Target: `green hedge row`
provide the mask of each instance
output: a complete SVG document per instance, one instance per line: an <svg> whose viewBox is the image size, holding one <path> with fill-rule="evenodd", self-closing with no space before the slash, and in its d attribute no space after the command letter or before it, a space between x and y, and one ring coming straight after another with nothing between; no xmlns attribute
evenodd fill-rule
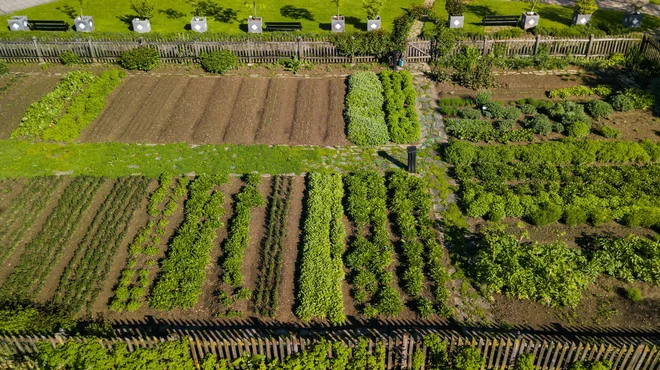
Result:
<svg viewBox="0 0 660 370"><path fill-rule="evenodd" d="M83 93L75 97L66 111L66 114L59 119L55 124L45 129L42 135L42 139L64 142L69 142L79 137L82 131L95 119L100 115L104 108L106 97L120 84L122 79L126 76L126 72L119 70L110 70L104 72L90 83Z"/></svg>
<svg viewBox="0 0 660 370"><path fill-rule="evenodd" d="M371 146L384 145L388 143L390 139L383 110L383 88L381 83L376 74L372 72L357 72L349 77L348 82L348 93L346 97L346 104L345 115L347 123L347 129L348 139L353 143L359 146Z"/></svg>
<svg viewBox="0 0 660 370"><path fill-rule="evenodd" d="M384 71L380 73L385 99L385 103L384 107L387 115L387 122L391 139L393 142L401 144L413 143L420 140L421 132L418 116L415 109L417 96L413 84L412 75L407 71L394 72L388 71Z"/></svg>
<svg viewBox="0 0 660 370"><path fill-rule="evenodd" d="M309 173L308 178L308 196L306 206L306 212L307 216L303 226L303 243L299 285L297 296L299 303L295 313L300 319L307 321L313 318L327 319L334 324L342 323L346 320L343 304L342 282L344 278L344 273L342 257L344 251L346 234L342 220L344 212L342 201L344 194L341 174Z"/></svg>

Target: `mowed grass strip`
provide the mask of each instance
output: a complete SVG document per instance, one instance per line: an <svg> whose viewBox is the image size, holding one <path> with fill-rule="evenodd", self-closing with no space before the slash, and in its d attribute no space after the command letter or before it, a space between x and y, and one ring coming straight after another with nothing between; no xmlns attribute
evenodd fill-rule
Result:
<svg viewBox="0 0 660 370"><path fill-rule="evenodd" d="M259 0L257 14L267 22L301 22L304 32L329 32L331 17L336 14L336 8L329 0ZM94 0L87 3L82 14L93 16L96 32L131 32L131 20L137 16L132 9L130 0L114 0L110 1ZM159 0L154 2L156 6L155 14L151 19L152 31L165 33L178 32L189 32L189 23L193 14L193 6L188 1L168 0ZM208 18L209 31L238 34L247 33L247 17L253 14L253 8L244 6L245 0L216 0L215 3L221 6L221 12L216 16ZM75 0L61 0L19 11L10 15L0 17L0 22L6 25L6 20L13 15L27 15L29 19L63 20L73 24L73 20L80 12L79 2ZM340 11L346 18L346 31L366 30L366 15L360 1L343 2ZM380 13L384 28L391 29L393 20L412 5L422 5L424 0L398 0L396 1L387 1ZM5 27L6 33L10 31Z"/></svg>

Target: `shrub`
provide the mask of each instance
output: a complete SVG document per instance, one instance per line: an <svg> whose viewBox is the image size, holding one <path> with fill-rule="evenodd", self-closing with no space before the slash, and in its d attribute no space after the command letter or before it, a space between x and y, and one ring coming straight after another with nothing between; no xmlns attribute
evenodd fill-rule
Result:
<svg viewBox="0 0 660 370"><path fill-rule="evenodd" d="M597 100L593 100L586 105L586 108L590 115L598 119L606 118L613 113L613 109L611 105L605 101Z"/></svg>
<svg viewBox="0 0 660 370"><path fill-rule="evenodd" d="M201 65L207 72L219 74L223 74L237 67L238 62L238 58L234 54L229 51L224 50L222 51L215 51L208 53L202 53L200 57Z"/></svg>
<svg viewBox="0 0 660 370"><path fill-rule="evenodd" d="M501 103L492 101L484 104L485 109L483 111L484 116L488 118L497 119L504 119L506 114L505 107Z"/></svg>
<svg viewBox="0 0 660 370"><path fill-rule="evenodd" d="M0 75L4 75L9 73L7 62L3 60L0 60Z"/></svg>
<svg viewBox="0 0 660 370"><path fill-rule="evenodd" d="M475 100L477 105L480 107L484 106L486 104L491 101L491 95L490 91L486 90L479 90L476 96Z"/></svg>
<svg viewBox="0 0 660 370"><path fill-rule="evenodd" d="M468 119L480 119L481 117L481 111L477 109L471 108L466 108L460 111L459 110L459 115L461 118Z"/></svg>
<svg viewBox="0 0 660 370"><path fill-rule="evenodd" d="M622 135L621 131L618 130L614 128L607 126L601 126L600 131L601 135L607 138L620 138Z"/></svg>
<svg viewBox="0 0 660 370"><path fill-rule="evenodd" d="M655 103L655 96L649 91L644 90L636 88L627 88L620 94L629 98L633 101L635 109L648 109L652 107Z"/></svg>
<svg viewBox="0 0 660 370"><path fill-rule="evenodd" d="M596 0L578 0L575 4L575 11L580 14L593 14L597 9L598 11L598 6L595 1Z"/></svg>
<svg viewBox="0 0 660 370"><path fill-rule="evenodd" d="M537 369L535 365L534 364L534 355L531 353L520 354L516 359L516 361L513 370L535 370Z"/></svg>
<svg viewBox="0 0 660 370"><path fill-rule="evenodd" d="M395 72L385 71L380 74L385 100L385 108L390 137L393 142L402 144L415 142L419 140L421 135L421 130L417 113L415 108L417 96L412 81L412 75L407 71Z"/></svg>
<svg viewBox="0 0 660 370"><path fill-rule="evenodd" d="M452 369L457 370L478 370L485 365L486 359L481 356L478 349L470 346L466 346L459 349L452 361L453 366Z"/></svg>
<svg viewBox="0 0 660 370"><path fill-rule="evenodd" d="M495 122L495 125L498 130L505 131L511 131L515 127L516 121L511 119L507 119L509 120L500 120Z"/></svg>
<svg viewBox="0 0 660 370"><path fill-rule="evenodd" d="M602 361L578 361L571 364L568 368L568 370L610 370L612 367L612 362L607 360Z"/></svg>
<svg viewBox="0 0 660 370"><path fill-rule="evenodd" d="M552 132L553 128L553 124L547 116L543 114L536 115L538 116L528 117L524 122L524 127L532 129L537 133L543 135L547 135Z"/></svg>
<svg viewBox="0 0 660 370"><path fill-rule="evenodd" d="M566 127L569 136L579 138L585 137L589 134L591 129L591 125L587 123L583 122L576 122Z"/></svg>
<svg viewBox="0 0 660 370"><path fill-rule="evenodd" d="M641 291L639 288L631 288L626 291L626 298L634 302L639 302L643 299Z"/></svg>
<svg viewBox="0 0 660 370"><path fill-rule="evenodd" d="M470 165L475 161L476 157L476 150L475 146L467 142L463 141L454 141L447 146L444 151L444 158L447 162L452 164L456 166L466 166Z"/></svg>
<svg viewBox="0 0 660 370"><path fill-rule="evenodd" d="M531 104L523 104L519 106L519 108L522 113L526 115L532 115L537 113L537 110L535 106Z"/></svg>
<svg viewBox="0 0 660 370"><path fill-rule="evenodd" d="M383 95L383 87L377 75L372 72L359 72L350 76L348 82L348 93L346 97L346 109L345 114L347 122L348 139L353 143L360 146L370 146L383 145L388 143L390 139L382 107L384 102Z"/></svg>
<svg viewBox="0 0 660 370"><path fill-rule="evenodd" d="M124 68L131 70L136 70L149 71L159 66L160 62L158 53L155 49L148 47L140 47L128 50L122 52L119 57L119 64Z"/></svg>
<svg viewBox="0 0 660 370"><path fill-rule="evenodd" d="M557 222L562 218L563 212L562 208L560 205L552 203L547 203L542 205L537 209L530 212L529 217L531 223L537 226L543 226Z"/></svg>
<svg viewBox="0 0 660 370"><path fill-rule="evenodd" d="M459 16L463 15L465 4L464 6L463 0L447 0L445 4L445 8L447 12L450 16Z"/></svg>
<svg viewBox="0 0 660 370"><path fill-rule="evenodd" d="M522 111L516 107L513 106L509 106L504 108L503 115L502 119L503 118L507 120L515 120L518 118L523 115Z"/></svg>
<svg viewBox="0 0 660 370"><path fill-rule="evenodd" d="M79 56L70 51L65 51L60 54L59 57L61 63L67 66L81 64L81 60Z"/></svg>
<svg viewBox="0 0 660 370"><path fill-rule="evenodd" d="M135 0L131 2L131 8L135 11L139 18L144 19L148 19L153 17L155 9L155 6L151 0Z"/></svg>
<svg viewBox="0 0 660 370"><path fill-rule="evenodd" d="M552 90L547 94L551 98L557 98L564 99L574 97L590 96L597 95L603 97L609 96L613 90L608 86L603 85L599 85L593 89L587 86L579 85L578 86L556 89Z"/></svg>
<svg viewBox="0 0 660 370"><path fill-rule="evenodd" d="M625 95L621 94L616 94L618 95L613 96L611 100L611 105L614 110L624 112L632 111L635 107L635 103L633 99Z"/></svg>

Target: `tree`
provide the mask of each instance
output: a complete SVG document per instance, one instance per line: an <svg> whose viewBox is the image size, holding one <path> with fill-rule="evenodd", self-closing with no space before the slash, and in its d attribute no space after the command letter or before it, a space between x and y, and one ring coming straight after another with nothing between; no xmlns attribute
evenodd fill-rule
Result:
<svg viewBox="0 0 660 370"><path fill-rule="evenodd" d="M246 1L248 2L244 3L244 6L248 8L252 8L254 13L254 18L258 18L257 15L257 8L258 6L256 0L251 0L253 1ZM263 9L264 8L261 4L259 7L259 9Z"/></svg>
<svg viewBox="0 0 660 370"><path fill-rule="evenodd" d="M445 4L445 8L450 16L462 16L464 12L464 5L463 0L447 0Z"/></svg>
<svg viewBox="0 0 660 370"><path fill-rule="evenodd" d="M132 2L131 5L132 8L137 14L140 19L148 19L154 16L155 6L151 0L138 0Z"/></svg>
<svg viewBox="0 0 660 370"><path fill-rule="evenodd" d="M376 19L376 17L380 15L379 14L384 4L384 0L363 0L362 3L367 15L368 20L369 19Z"/></svg>
<svg viewBox="0 0 660 370"><path fill-rule="evenodd" d="M598 10L598 6L595 0L578 0L575 5L575 11L579 14L583 14L587 15L592 14L597 10Z"/></svg>
<svg viewBox="0 0 660 370"><path fill-rule="evenodd" d="M340 15L340 9L339 9L341 4L341 0L330 0L332 4L335 4L337 8L337 17L341 16Z"/></svg>
<svg viewBox="0 0 660 370"><path fill-rule="evenodd" d="M78 0L78 1L80 8L80 15L79 15L81 19L83 16L83 7L85 3L85 0Z"/></svg>
<svg viewBox="0 0 660 370"><path fill-rule="evenodd" d="M538 4L540 0L525 0L525 2L532 4L532 8L530 12L530 13L534 13L535 8L537 4Z"/></svg>

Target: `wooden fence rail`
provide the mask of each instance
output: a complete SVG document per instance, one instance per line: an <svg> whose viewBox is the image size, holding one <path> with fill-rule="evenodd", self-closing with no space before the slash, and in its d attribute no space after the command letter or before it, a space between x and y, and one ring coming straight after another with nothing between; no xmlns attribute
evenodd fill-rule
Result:
<svg viewBox="0 0 660 370"><path fill-rule="evenodd" d="M647 57L656 61L660 62L660 42L656 41L651 38L647 36L644 40L644 50Z"/></svg>
<svg viewBox="0 0 660 370"><path fill-rule="evenodd" d="M184 40L173 41L107 40L59 40L34 38L31 40L0 40L0 58L14 62L58 62L60 54L66 51L72 52L79 56L83 62L115 62L122 51L138 47L142 44L155 48L164 62L196 62L202 53L223 50L229 50L236 54L243 63L272 63L297 56L301 59L317 63L369 63L379 61L376 56L344 56L332 42L320 40L266 41L243 40L239 41L206 41ZM511 39L490 39L486 37L459 41L464 45L468 45L479 49L484 55L493 54L511 56L533 56L545 49L550 56L569 56L591 58L599 58L608 57L615 53L626 53L633 47L641 44L643 39L638 35L615 37L596 37L592 36L587 38L524 37ZM409 40L404 54L409 63L432 61L437 55L436 40Z"/></svg>
<svg viewBox="0 0 660 370"><path fill-rule="evenodd" d="M486 360L485 369L504 369L512 367L517 357L524 353L534 354L534 363L539 370L559 370L576 361L587 360L591 361L606 360L612 361L614 370L658 370L660 366L660 348L650 342L644 340L630 344L588 343L556 339L515 337L510 335L490 336L467 336L445 335L438 333L445 342L450 353L462 346L472 346L479 349L480 353ZM149 348L168 340L187 339L190 343L191 356L196 362L201 362L205 355L210 353L220 358L234 360L246 354L251 355L260 354L272 359L281 359L309 348L319 340L292 336L276 338L262 337L255 337L244 339L224 339L200 338L188 335L182 337L171 335L167 338L145 337L132 337L112 339L99 339L105 348L110 348L116 342L125 342L130 352L137 348ZM367 347L372 354L378 344L384 345L386 352L386 369L403 369L411 365L413 356L418 350L427 355L427 349L420 334L404 333L396 336L383 336L379 338L370 338ZM53 345L65 343L63 336L45 337L13 336L0 336L0 352L6 355L35 353L38 342L49 342ZM343 340L348 347L354 347L358 341L354 339Z"/></svg>

